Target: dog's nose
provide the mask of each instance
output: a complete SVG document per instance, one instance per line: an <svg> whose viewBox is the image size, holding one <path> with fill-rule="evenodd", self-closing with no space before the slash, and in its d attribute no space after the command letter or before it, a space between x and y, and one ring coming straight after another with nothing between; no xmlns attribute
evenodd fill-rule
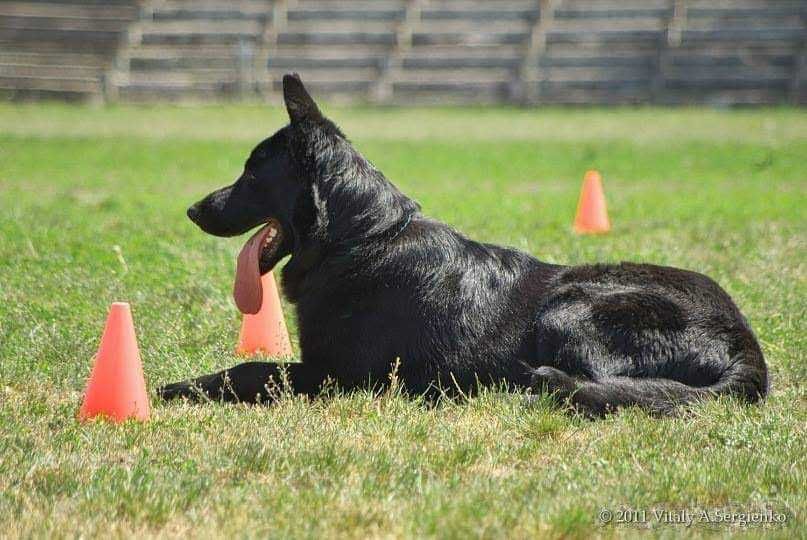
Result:
<svg viewBox="0 0 807 540"><path fill-rule="evenodd" d="M191 205L187 210L187 215L189 219L195 222L199 214L199 211L196 205Z"/></svg>

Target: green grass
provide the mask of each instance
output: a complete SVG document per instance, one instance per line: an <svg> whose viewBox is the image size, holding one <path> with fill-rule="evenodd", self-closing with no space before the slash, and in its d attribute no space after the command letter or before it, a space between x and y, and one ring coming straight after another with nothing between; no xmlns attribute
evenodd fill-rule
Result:
<svg viewBox="0 0 807 540"><path fill-rule="evenodd" d="M282 125L280 109L266 106L85 108L0 105L0 536L69 536L424 537L544 537L633 536L637 527L598 523L600 508L646 510L656 536L759 531L726 525L679 527L654 523L651 509L759 509L768 505L787 516L786 526L769 530L783 538L804 537L807 408L805 382L807 263L807 112L790 109L724 112L704 110L327 109L368 157L430 213L478 239L515 246L547 261L565 263L630 260L680 266L712 275L732 294L756 330L771 368L774 392L762 407L746 407L729 400L702 404L680 419L652 419L635 409L597 423L567 416L547 405L524 410L519 397L490 391L469 401L429 407L393 392L377 398L366 392L311 401L286 396L272 407L167 405L153 399L153 419L145 424L76 423L75 416L110 301L131 301L149 387L232 365L239 320L230 296L235 257L243 239L224 240L202 235L183 215L187 204L237 176L250 146ZM603 172L614 231L605 237L579 238L569 231L583 172L594 166ZM291 333L296 334L291 306L286 307Z"/></svg>

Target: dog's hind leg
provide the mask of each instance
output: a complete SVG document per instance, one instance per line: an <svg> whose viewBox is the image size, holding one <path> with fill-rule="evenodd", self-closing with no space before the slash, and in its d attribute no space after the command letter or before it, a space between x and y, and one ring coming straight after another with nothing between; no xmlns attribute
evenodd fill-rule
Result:
<svg viewBox="0 0 807 540"><path fill-rule="evenodd" d="M584 414L593 417L601 417L622 407L638 406L653 414L666 415L674 414L683 405L719 395L732 395L749 402L754 402L763 398L768 391L767 372L753 356L749 361L739 357L732 361L713 384L700 387L692 386L671 379L617 376L611 376L590 380L575 379L564 372L553 367L543 366L533 370L531 385L533 389L550 393L557 399L567 402ZM536 399L533 395L528 400Z"/></svg>
<svg viewBox="0 0 807 540"><path fill-rule="evenodd" d="M555 368L543 366L533 372L531 386L534 390L551 394L557 400L568 404L586 416L601 417L622 407L636 405L654 414L667 415L674 413L678 406L705 398L711 394L708 388L694 388L673 380L654 378L609 377L597 380L578 380ZM528 401L535 401L538 396L529 396Z"/></svg>
<svg viewBox="0 0 807 540"><path fill-rule="evenodd" d="M219 372L163 386L157 390L158 395L166 400L182 398L197 402L210 400L227 402L262 403L271 402L270 385L280 385L286 376L293 392L299 394L314 395L319 392L325 377L320 370L303 363L280 364L260 362L247 362ZM285 367L286 373L282 372Z"/></svg>

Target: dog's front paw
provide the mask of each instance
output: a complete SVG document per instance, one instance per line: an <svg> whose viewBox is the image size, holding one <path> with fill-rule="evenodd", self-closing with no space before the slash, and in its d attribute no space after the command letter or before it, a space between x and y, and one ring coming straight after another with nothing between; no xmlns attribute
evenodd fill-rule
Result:
<svg viewBox="0 0 807 540"><path fill-rule="evenodd" d="M187 381L183 381L184 382L171 383L158 388L156 392L159 397L164 400L171 400L183 398L196 402L201 400L202 396L200 389Z"/></svg>

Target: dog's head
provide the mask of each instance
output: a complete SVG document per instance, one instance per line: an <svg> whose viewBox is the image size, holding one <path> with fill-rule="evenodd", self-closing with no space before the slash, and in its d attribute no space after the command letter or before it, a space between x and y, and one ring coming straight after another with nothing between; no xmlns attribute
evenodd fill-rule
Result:
<svg viewBox="0 0 807 540"><path fill-rule="evenodd" d="M283 92L290 123L256 146L246 161L241 175L233 184L214 191L188 209L188 217L207 233L223 237L240 235L260 225L265 225L244 247L261 245L250 252L257 255L260 274L268 272L285 256L303 251L309 254L329 246L361 241L395 227L408 218L420 207L404 196L376 169L355 150L336 125L323 116L298 76L294 74L283 77Z"/></svg>

